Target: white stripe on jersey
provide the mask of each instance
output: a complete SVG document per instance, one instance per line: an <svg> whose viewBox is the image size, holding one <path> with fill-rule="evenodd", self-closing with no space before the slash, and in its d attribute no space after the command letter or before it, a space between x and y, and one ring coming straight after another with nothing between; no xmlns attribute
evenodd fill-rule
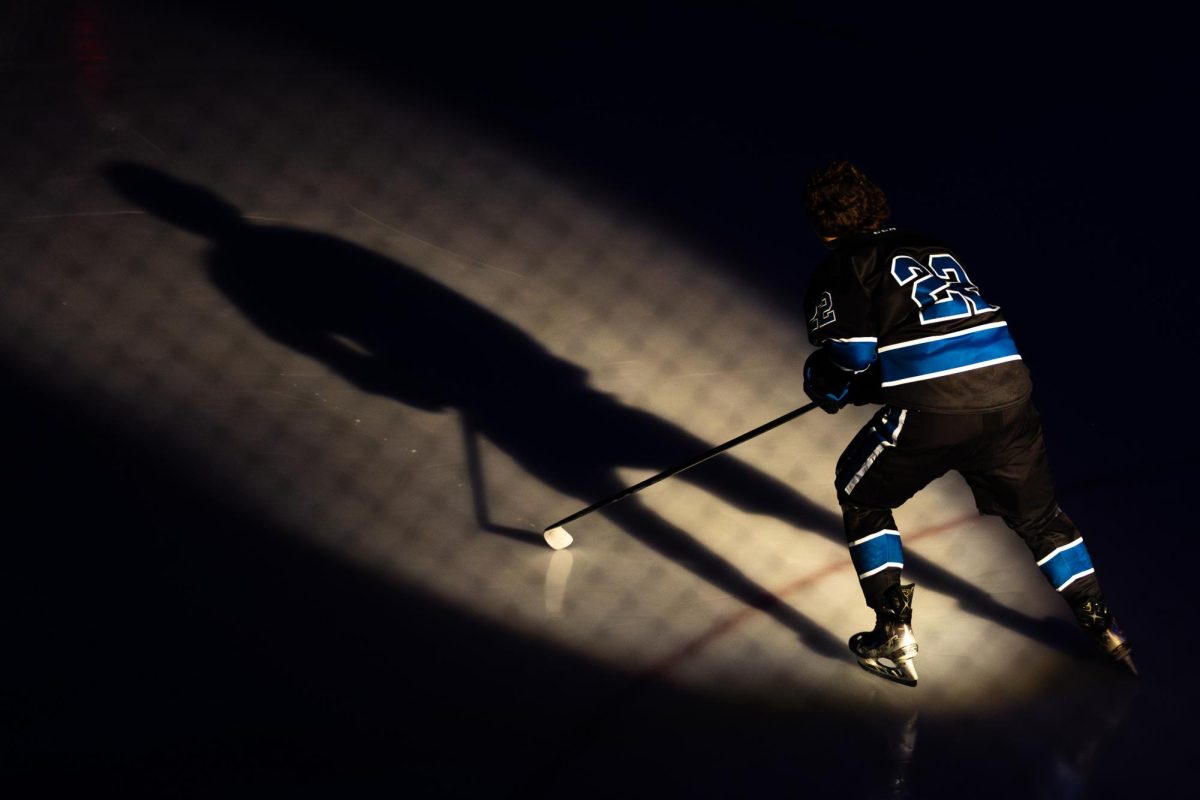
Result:
<svg viewBox="0 0 1200 800"><path fill-rule="evenodd" d="M990 323L959 331L947 334L921 338L878 348L880 353L934 341L938 341L971 334L981 331L1001 327L1007 327L1007 322L1001 320L1000 322Z"/></svg>

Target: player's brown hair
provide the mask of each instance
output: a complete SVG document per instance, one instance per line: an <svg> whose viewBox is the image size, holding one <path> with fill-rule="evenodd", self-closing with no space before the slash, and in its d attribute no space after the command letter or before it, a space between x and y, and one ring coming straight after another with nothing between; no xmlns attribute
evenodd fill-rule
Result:
<svg viewBox="0 0 1200 800"><path fill-rule="evenodd" d="M809 219L820 235L826 237L839 237L850 234L870 232L878 229L890 214L886 195L856 167L848 161L833 161L811 173L804 186L804 202Z"/></svg>

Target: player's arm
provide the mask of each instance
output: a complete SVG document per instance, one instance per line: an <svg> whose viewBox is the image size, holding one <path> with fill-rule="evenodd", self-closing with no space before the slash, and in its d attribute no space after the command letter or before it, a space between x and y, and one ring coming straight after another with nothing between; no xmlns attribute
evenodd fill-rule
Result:
<svg viewBox="0 0 1200 800"><path fill-rule="evenodd" d="M809 397L828 413L835 413L847 404L868 402L872 384L873 366L877 363L876 342L875 337L853 337L848 339L828 339L807 358L804 369L804 388Z"/></svg>
<svg viewBox="0 0 1200 800"><path fill-rule="evenodd" d="M809 397L828 413L835 413L848 403L868 402L878 357L877 343L868 295L864 288L855 281L847 280L843 284L817 288L807 297L810 342L818 348L806 360L804 371L804 388Z"/></svg>

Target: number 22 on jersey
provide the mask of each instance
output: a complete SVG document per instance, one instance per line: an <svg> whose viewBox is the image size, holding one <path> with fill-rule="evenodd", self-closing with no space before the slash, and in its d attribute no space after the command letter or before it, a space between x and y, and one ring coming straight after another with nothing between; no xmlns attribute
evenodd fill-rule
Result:
<svg viewBox="0 0 1200 800"><path fill-rule="evenodd" d="M965 270L952 255L944 253L928 255L925 264L908 255L895 256L892 261L891 275L902 287L912 284L911 299L920 309L920 320L923 325L941 321L973 316L997 310L997 306L990 305L980 297L978 288L970 280Z"/></svg>

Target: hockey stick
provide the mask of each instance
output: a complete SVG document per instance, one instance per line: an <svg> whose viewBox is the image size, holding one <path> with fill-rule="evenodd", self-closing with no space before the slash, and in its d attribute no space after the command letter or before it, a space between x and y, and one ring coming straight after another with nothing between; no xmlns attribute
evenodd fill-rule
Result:
<svg viewBox="0 0 1200 800"><path fill-rule="evenodd" d="M544 529L543 536L548 545L557 550L565 548L573 542L573 538L563 526L592 512L617 502L657 483L698 465L723 452L788 422L818 407L816 403L810 403L733 439L715 447L690 461L659 473L608 498L597 502L558 521Z"/></svg>

